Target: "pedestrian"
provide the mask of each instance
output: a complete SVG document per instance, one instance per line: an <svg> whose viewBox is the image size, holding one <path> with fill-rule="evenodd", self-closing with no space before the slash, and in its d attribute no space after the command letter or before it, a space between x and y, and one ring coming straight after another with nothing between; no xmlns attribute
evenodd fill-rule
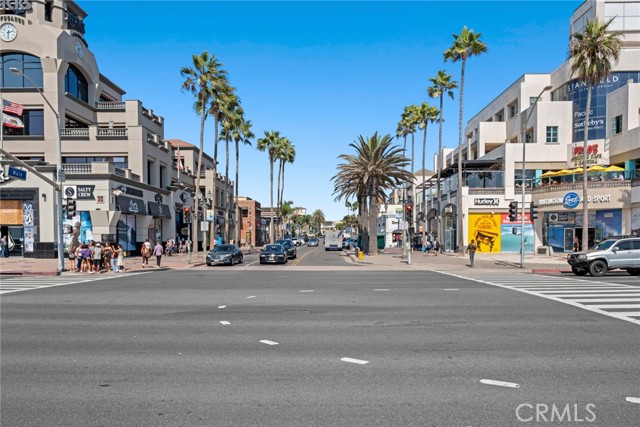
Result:
<svg viewBox="0 0 640 427"><path fill-rule="evenodd" d="M98 274L101 272L102 268L102 257L103 251L100 243L98 242L97 242L94 248L93 253L93 272L91 273Z"/></svg>
<svg viewBox="0 0 640 427"><path fill-rule="evenodd" d="M467 251L469 255L470 262L470 266L474 268L474 259L477 246L474 239L472 239L467 248Z"/></svg>
<svg viewBox="0 0 640 427"><path fill-rule="evenodd" d="M141 250L142 258L142 267L144 268L148 266L148 260L151 256L152 248L150 243L148 239L146 239L142 246Z"/></svg>
<svg viewBox="0 0 640 427"><path fill-rule="evenodd" d="M578 252L580 250L579 248L580 244L579 243L579 239L576 234L573 239L573 250L574 252Z"/></svg>
<svg viewBox="0 0 640 427"><path fill-rule="evenodd" d="M174 251L175 242L173 238L171 237L168 238L166 245L166 252L168 256L172 256L172 255Z"/></svg>
<svg viewBox="0 0 640 427"><path fill-rule="evenodd" d="M439 240L436 238L434 243L433 245L435 256L437 256L440 251L441 247Z"/></svg>
<svg viewBox="0 0 640 427"><path fill-rule="evenodd" d="M162 245L160 241L158 241L155 246L153 251L156 258L157 265L156 268L160 268L161 264L161 260L163 253L163 249Z"/></svg>
<svg viewBox="0 0 640 427"><path fill-rule="evenodd" d="M83 257L82 253L83 249L83 246L84 245L80 244L76 247L75 252L76 267L75 272L80 272L82 267L82 263Z"/></svg>
<svg viewBox="0 0 640 427"><path fill-rule="evenodd" d="M119 271L116 265L117 259L116 244L114 243L108 243L109 254L107 256L105 253L105 260L108 257L110 268L111 266L111 272L114 273L118 273Z"/></svg>
<svg viewBox="0 0 640 427"><path fill-rule="evenodd" d="M117 256L117 262L118 272L120 272L124 270L124 251L121 244L117 244L117 248L116 252Z"/></svg>
<svg viewBox="0 0 640 427"><path fill-rule="evenodd" d="M82 272L90 272L91 270L91 257L92 253L91 249L87 244L83 244L82 255Z"/></svg>
<svg viewBox="0 0 640 427"><path fill-rule="evenodd" d="M69 265L69 269L71 272L75 272L76 260L75 261L76 248L72 243L68 251Z"/></svg>
<svg viewBox="0 0 640 427"><path fill-rule="evenodd" d="M9 255L8 254L8 240L7 235L3 235L0 240L0 256L6 259Z"/></svg>

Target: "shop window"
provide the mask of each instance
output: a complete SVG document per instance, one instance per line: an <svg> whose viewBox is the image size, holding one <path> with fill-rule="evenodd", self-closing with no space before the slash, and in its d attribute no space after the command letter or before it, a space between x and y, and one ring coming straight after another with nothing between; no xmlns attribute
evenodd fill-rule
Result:
<svg viewBox="0 0 640 427"><path fill-rule="evenodd" d="M0 86L6 88L26 88L43 87L43 77L42 66L39 58L31 55L18 53L6 53L0 55ZM9 69L14 67L21 71L24 75L15 74ZM34 81L29 81L29 78Z"/></svg>
<svg viewBox="0 0 640 427"><path fill-rule="evenodd" d="M23 110L23 114L19 117L25 126L22 128L13 128L5 126L3 128L3 134L9 136L44 136L44 117L43 110Z"/></svg>
<svg viewBox="0 0 640 427"><path fill-rule="evenodd" d="M546 143L550 144L554 144L558 143L558 127L556 126L547 126L546 129Z"/></svg>
<svg viewBox="0 0 640 427"><path fill-rule="evenodd" d="M511 118L515 117L518 113L518 107L517 100L508 105L509 117L510 118Z"/></svg>
<svg viewBox="0 0 640 427"><path fill-rule="evenodd" d="M87 103L88 103L88 84L86 79L83 75L78 68L71 64L70 64L65 77L65 92L74 97Z"/></svg>
<svg viewBox="0 0 640 427"><path fill-rule="evenodd" d="M614 118L612 126L612 133L615 135L623 132L623 128L622 115L619 115Z"/></svg>

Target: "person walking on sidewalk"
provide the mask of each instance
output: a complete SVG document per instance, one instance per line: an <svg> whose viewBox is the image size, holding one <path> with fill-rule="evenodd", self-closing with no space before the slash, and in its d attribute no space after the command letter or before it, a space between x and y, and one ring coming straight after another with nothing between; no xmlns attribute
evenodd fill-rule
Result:
<svg viewBox="0 0 640 427"><path fill-rule="evenodd" d="M120 272L124 270L124 251L121 244L116 244L117 248L116 250L118 271Z"/></svg>
<svg viewBox="0 0 640 427"><path fill-rule="evenodd" d="M100 242L96 243L95 247L93 251L93 265L94 269L93 269L92 273L97 274L101 273L102 267L102 255L103 253L102 248Z"/></svg>
<svg viewBox="0 0 640 427"><path fill-rule="evenodd" d="M4 258L5 258L9 257L8 252L8 240L7 235L3 235L0 240L0 256Z"/></svg>
<svg viewBox="0 0 640 427"><path fill-rule="evenodd" d="M474 239L472 239L467 248L467 251L469 255L470 262L470 266L474 268L474 262L475 254L477 247L477 246Z"/></svg>
<svg viewBox="0 0 640 427"><path fill-rule="evenodd" d="M146 239L142 246L141 250L142 258L142 266L143 268L148 267L148 259L151 257L152 247L148 239Z"/></svg>
<svg viewBox="0 0 640 427"><path fill-rule="evenodd" d="M156 258L157 265L156 268L160 268L161 264L161 260L163 253L163 247L160 241L158 241L155 246L153 251Z"/></svg>
<svg viewBox="0 0 640 427"><path fill-rule="evenodd" d="M437 256L441 249L441 246L439 241L436 237L434 244L433 245L435 256Z"/></svg>

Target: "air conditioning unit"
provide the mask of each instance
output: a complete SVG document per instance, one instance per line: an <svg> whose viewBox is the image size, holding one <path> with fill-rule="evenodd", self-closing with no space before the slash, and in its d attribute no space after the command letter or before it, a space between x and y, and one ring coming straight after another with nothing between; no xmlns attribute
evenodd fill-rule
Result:
<svg viewBox="0 0 640 427"><path fill-rule="evenodd" d="M552 213L550 214L549 215L549 221L552 222L558 222L558 214L556 213Z"/></svg>

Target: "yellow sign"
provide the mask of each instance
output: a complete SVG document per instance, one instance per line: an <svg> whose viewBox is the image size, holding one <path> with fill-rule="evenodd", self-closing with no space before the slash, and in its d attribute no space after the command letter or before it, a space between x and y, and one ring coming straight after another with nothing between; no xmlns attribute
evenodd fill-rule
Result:
<svg viewBox="0 0 640 427"><path fill-rule="evenodd" d="M496 253L500 252L501 220L500 214L469 214L469 223L468 227L469 233L469 240L474 239L476 242L478 252L491 252Z"/></svg>

